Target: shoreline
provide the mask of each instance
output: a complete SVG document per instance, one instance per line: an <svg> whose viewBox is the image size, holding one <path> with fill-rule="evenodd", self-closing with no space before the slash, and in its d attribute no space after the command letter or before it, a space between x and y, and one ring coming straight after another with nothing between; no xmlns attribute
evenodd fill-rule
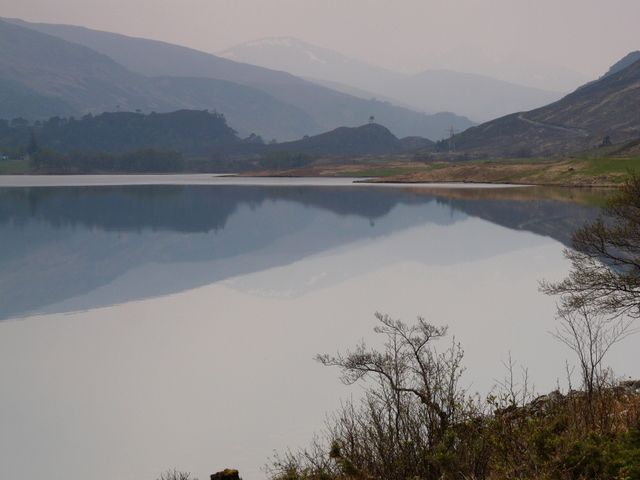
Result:
<svg viewBox="0 0 640 480"><path fill-rule="evenodd" d="M255 171L244 174L250 176L298 177L303 176L326 177L358 177L360 183L427 184L446 183L469 184L521 185L547 187L586 188L615 188L623 184L630 171L640 171L640 157L628 158L573 157L560 159L530 160L526 159L497 161L493 160L461 162L450 162L446 161L426 162L410 161L403 159L382 159L378 161L365 161L350 163L317 162L306 167L281 171Z"/></svg>
<svg viewBox="0 0 640 480"><path fill-rule="evenodd" d="M300 175L269 173L267 174L257 173L255 174L241 174L233 175L242 178L301 179L314 179L331 178L335 179L348 178L352 179L354 184L377 185L398 185L402 186L419 185L425 186L442 185L467 186L471 187L475 185L482 186L491 185L497 187L501 186L508 187L543 187L599 189L606 189L619 188L622 182L612 183L564 183L542 182L516 182L496 180L451 179L427 180L418 180L402 179L391 177L373 177L369 178L355 177L349 177L338 175Z"/></svg>
<svg viewBox="0 0 640 480"><path fill-rule="evenodd" d="M631 171L640 172L640 157L611 157L580 156L549 159L502 159L472 160L463 162L446 160L420 161L399 157L336 159L320 159L306 166L280 170L258 169L235 173L195 172L140 172L49 173L33 171L1 171L0 176L0 185L15 184L30 186L33 182L42 185L51 182L41 179L66 178L64 182L58 180L54 183L79 183L86 178L92 179L91 184L100 184L105 179L121 179L120 183L195 184L208 183L212 179L232 178L239 182L258 182L267 180L289 179L299 182L324 182L357 185L395 185L399 186L448 184L469 187L474 185L559 187L564 188L615 188L623 184Z"/></svg>
<svg viewBox="0 0 640 480"><path fill-rule="evenodd" d="M408 179L388 177L373 177L367 178L336 175L299 175L270 173L247 174L181 173L135 174L119 174L103 173L81 174L10 174L0 175L0 188L24 188L68 186L86 187L97 186L190 185L237 185L276 186L363 186L459 188L516 188L549 187L567 189L612 189L620 187L620 183L577 183L531 182L516 182L496 180L450 179Z"/></svg>
<svg viewBox="0 0 640 480"><path fill-rule="evenodd" d="M181 185L197 185L280 186L375 187L422 187L470 189L499 189L535 187L535 185L491 182L443 182L403 182L377 181L381 179L365 179L358 177L332 176L280 175L208 174L194 174L189 174L36 174L0 175L0 188L74 187L110 186Z"/></svg>
<svg viewBox="0 0 640 480"><path fill-rule="evenodd" d="M503 182L498 181L490 182L484 182L471 180L453 181L431 181L389 180L383 178L379 179L372 179L353 182L356 183L379 184L414 185L431 185L443 183L461 185L475 185L482 184L501 185L517 187L542 187L569 188L573 189L577 188L592 189L610 189L620 187L620 184L572 184L568 183L564 184L550 183L525 183Z"/></svg>

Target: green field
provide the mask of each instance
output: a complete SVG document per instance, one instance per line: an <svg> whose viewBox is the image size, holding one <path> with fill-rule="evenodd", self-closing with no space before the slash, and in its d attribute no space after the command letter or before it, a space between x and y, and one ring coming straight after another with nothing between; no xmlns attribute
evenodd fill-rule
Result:
<svg viewBox="0 0 640 480"><path fill-rule="evenodd" d="M585 155L567 158L551 159L532 158L528 159L487 159L458 162L440 162L427 164L407 161L398 161L380 162L374 165L359 164L349 168L335 170L337 175L376 178L388 180L398 179L402 181L469 181L495 183L523 183L553 185L569 185L580 186L593 185L612 186L623 182L630 172L640 172L640 157L625 157L589 156Z"/></svg>
<svg viewBox="0 0 640 480"><path fill-rule="evenodd" d="M602 158L589 158L582 160L588 164L582 171L584 174L597 176L600 175L607 175L619 173L636 172L640 172L640 157L617 158L613 157L606 157Z"/></svg>
<svg viewBox="0 0 640 480"><path fill-rule="evenodd" d="M0 160L0 175L15 174L24 174L29 172L30 168L28 160L20 159L16 160Z"/></svg>

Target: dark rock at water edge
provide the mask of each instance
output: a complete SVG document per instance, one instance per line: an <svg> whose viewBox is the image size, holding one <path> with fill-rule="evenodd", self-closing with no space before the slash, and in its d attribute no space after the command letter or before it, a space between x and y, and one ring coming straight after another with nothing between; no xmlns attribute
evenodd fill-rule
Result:
<svg viewBox="0 0 640 480"><path fill-rule="evenodd" d="M210 476L210 480L241 480L238 470L232 469L225 469L225 470L215 473Z"/></svg>

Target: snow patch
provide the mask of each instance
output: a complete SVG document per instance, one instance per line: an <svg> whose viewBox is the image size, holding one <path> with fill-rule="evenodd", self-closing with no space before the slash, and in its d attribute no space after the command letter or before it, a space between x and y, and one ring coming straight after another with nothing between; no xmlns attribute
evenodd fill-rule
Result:
<svg viewBox="0 0 640 480"><path fill-rule="evenodd" d="M320 58L311 51L308 50L304 52L312 62L323 64L327 64L328 62L325 60Z"/></svg>
<svg viewBox="0 0 640 480"><path fill-rule="evenodd" d="M247 42L242 46L251 47L278 46L289 47L294 46L294 40L290 38L284 37L275 37L273 38L268 38Z"/></svg>

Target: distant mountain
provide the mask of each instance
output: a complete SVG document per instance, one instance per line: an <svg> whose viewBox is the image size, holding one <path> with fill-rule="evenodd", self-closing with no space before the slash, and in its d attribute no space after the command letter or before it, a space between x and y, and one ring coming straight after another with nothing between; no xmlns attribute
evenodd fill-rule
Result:
<svg viewBox="0 0 640 480"><path fill-rule="evenodd" d="M301 109L286 102L280 101L262 90L227 81L208 78L184 77L151 77L148 81L151 88L157 91L160 97L171 102L174 107L165 111L180 109L200 110L204 108L223 113L232 127L238 131L241 136L257 133L267 138L298 138L319 128L313 117Z"/></svg>
<svg viewBox="0 0 640 480"><path fill-rule="evenodd" d="M483 121L496 118L511 113L526 110L544 105L561 98L563 94L556 92L550 92L506 82L482 75L445 70L431 70L407 77L397 85L397 95L400 100L406 102L411 101L414 108L440 110L444 109L459 112L476 121Z"/></svg>
<svg viewBox="0 0 640 480"><path fill-rule="evenodd" d="M611 142L621 144L640 137L640 59L624 68L616 70L595 81L589 83L555 103L528 112L512 114L467 130L454 138L456 149L461 150L492 155L521 156L564 154L592 148L601 143L604 137L608 136Z"/></svg>
<svg viewBox="0 0 640 480"><path fill-rule="evenodd" d="M127 109L148 108L160 109L169 107L168 102L158 101L148 90L147 80L141 76L134 74L104 55L99 54L85 47L68 42L2 21L0 21L0 78L4 79L4 84L12 83L47 97L60 99L77 112L88 111L115 110L118 104Z"/></svg>
<svg viewBox="0 0 640 480"><path fill-rule="evenodd" d="M413 108L397 99L388 97L384 95L343 83L334 81L304 76L301 77L311 82L324 87L353 96L359 97L365 99L373 99L389 103L409 109ZM431 114L433 112L423 112Z"/></svg>
<svg viewBox="0 0 640 480"><path fill-rule="evenodd" d="M227 58L285 71L316 81L332 88L365 98L377 97L426 112L449 111L456 112L477 121L492 119L506 114L538 107L561 98L562 94L502 81L486 76L447 70L430 70L414 75L405 75L350 58L328 49L319 47L290 37L264 39L245 43L219 53Z"/></svg>
<svg viewBox="0 0 640 480"><path fill-rule="evenodd" d="M380 97L389 83L395 83L404 78L402 74L379 67L348 57L330 49L317 46L292 37L273 37L247 42L218 53L221 56L228 59L257 65L267 68L283 71L327 85L333 89L335 84L341 92L351 88L354 94L363 98Z"/></svg>
<svg viewBox="0 0 640 480"><path fill-rule="evenodd" d="M500 79L508 82L544 90L568 93L591 79L589 75L576 71L565 65L559 65L548 62L543 58L538 58L521 54L515 55L503 55L483 46L483 42L479 41L472 45L459 45L448 48L429 60L430 69L449 70L464 72L471 72Z"/></svg>
<svg viewBox="0 0 640 480"><path fill-rule="evenodd" d="M69 116L78 112L68 103L64 100L58 97L45 95L38 92L17 81L8 79L0 78L0 118L10 119L22 117L29 118L48 118L57 115Z"/></svg>
<svg viewBox="0 0 640 480"><path fill-rule="evenodd" d="M372 116L387 126L398 136L419 135L437 140L451 126L459 130L463 130L474 124L469 119L448 112L430 115L395 106L388 102L365 99L333 90L283 72L237 62L195 50L158 41L130 37L73 26L28 23L18 20L9 20L16 25L63 39L69 42L87 47L108 57L130 72L149 77L192 77L222 80L261 91L278 101L307 115L312 122L291 122L300 126L295 132L288 128L279 128L279 118L272 121L269 128L282 130L281 134L266 134L264 130L255 130L260 134L282 140L297 138L305 134L311 135L340 126L356 126ZM230 123L240 130L240 126L229 116ZM197 108L194 104L180 108Z"/></svg>
<svg viewBox="0 0 640 480"><path fill-rule="evenodd" d="M54 116L80 115L120 110L125 111L166 112L181 109L211 109L224 113L232 125L242 134L257 132L270 137L278 135L299 137L318 127L311 117L301 110L291 105L277 100L263 91L234 83L215 79L179 77L149 77L130 71L107 56L80 45L0 20L0 118L25 117L29 119L44 119Z"/></svg>
<svg viewBox="0 0 640 480"><path fill-rule="evenodd" d="M316 155L342 156L347 155L379 155L399 153L403 151L433 146L433 142L423 138L412 137L401 140L396 137L385 127L378 124L373 123L357 127L342 127L322 134L296 141L269 146L269 150Z"/></svg>

